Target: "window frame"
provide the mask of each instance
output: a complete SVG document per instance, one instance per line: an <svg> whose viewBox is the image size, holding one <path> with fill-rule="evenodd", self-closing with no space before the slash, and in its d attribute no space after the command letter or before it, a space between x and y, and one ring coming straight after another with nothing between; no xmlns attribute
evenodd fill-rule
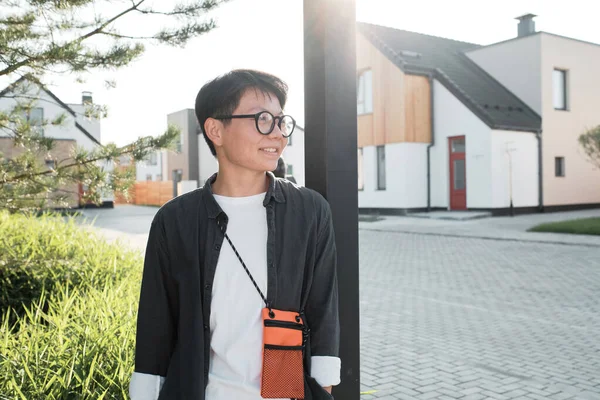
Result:
<svg viewBox="0 0 600 400"><path fill-rule="evenodd" d="M556 156L555 159L555 177L563 178L566 177L566 173L565 158L564 156Z"/></svg>
<svg viewBox="0 0 600 400"><path fill-rule="evenodd" d="M41 136L44 136L45 132L44 131L44 107L32 107L23 111L22 115L27 122L33 130L35 130L40 133ZM40 110L41 118L39 121L32 119L32 112L35 110Z"/></svg>
<svg viewBox="0 0 600 400"><path fill-rule="evenodd" d="M385 145L376 146L376 163L377 185L377 191L383 191L387 190L386 164L386 156ZM383 169L380 169L381 164L383 167ZM382 177L382 172L383 170L383 180ZM379 156L383 155L383 157Z"/></svg>
<svg viewBox="0 0 600 400"><path fill-rule="evenodd" d="M367 68L358 71L356 80L357 94L357 115L368 115L373 113L373 74L371 68ZM367 76L369 84L367 87Z"/></svg>
<svg viewBox="0 0 600 400"><path fill-rule="evenodd" d="M569 111L568 96L568 70L559 68L554 68L552 75L552 92L553 108L558 111ZM556 77L556 73L562 74L561 78L562 92L562 107L557 105L556 99L557 95L556 91L558 90L556 84L557 82Z"/></svg>

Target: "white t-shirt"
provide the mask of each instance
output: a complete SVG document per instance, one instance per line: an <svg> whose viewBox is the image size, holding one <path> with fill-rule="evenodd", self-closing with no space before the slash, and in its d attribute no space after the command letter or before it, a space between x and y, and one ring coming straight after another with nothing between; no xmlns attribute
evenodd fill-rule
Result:
<svg viewBox="0 0 600 400"><path fill-rule="evenodd" d="M246 400L261 400L260 391L262 344L262 328L261 310L266 306L228 242L224 240L217 265L213 284L210 322L211 340L209 379L206 391L206 400L223 400L227 399ZM227 233L263 294L267 296L267 238L268 232L266 210L263 204L265 193L247 197L227 197L215 195L215 199L228 217Z"/></svg>

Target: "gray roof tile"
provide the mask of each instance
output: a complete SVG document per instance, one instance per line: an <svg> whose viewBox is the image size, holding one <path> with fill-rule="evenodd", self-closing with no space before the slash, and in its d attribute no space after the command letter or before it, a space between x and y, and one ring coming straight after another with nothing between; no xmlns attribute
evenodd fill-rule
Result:
<svg viewBox="0 0 600 400"><path fill-rule="evenodd" d="M541 129L541 117L520 99L465 55L465 51L480 47L479 45L364 23L358 23L357 28L374 46L406 73L431 74L438 80L484 122L493 129L515 130L536 132Z"/></svg>

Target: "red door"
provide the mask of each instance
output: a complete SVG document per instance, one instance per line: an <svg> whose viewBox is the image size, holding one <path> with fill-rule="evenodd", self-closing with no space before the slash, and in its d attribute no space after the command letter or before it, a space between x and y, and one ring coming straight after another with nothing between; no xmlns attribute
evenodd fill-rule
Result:
<svg viewBox="0 0 600 400"><path fill-rule="evenodd" d="M466 183L465 136L460 136L458 137L449 137L449 152L450 184L450 210L467 210L466 199Z"/></svg>

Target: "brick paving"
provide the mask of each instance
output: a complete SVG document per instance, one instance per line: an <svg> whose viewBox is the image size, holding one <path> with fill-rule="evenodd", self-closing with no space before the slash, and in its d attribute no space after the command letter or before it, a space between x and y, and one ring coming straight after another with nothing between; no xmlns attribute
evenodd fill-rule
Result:
<svg viewBox="0 0 600 400"><path fill-rule="evenodd" d="M406 218L387 218L381 222L361 223L360 239L361 319L361 387L363 400L420 399L502 400L506 399L549 400L573 399L600 400L600 238L579 236L528 234L523 229L542 218L557 218L550 215L465 222L445 222ZM89 217L97 216L96 229L109 240L121 240L141 250L145 247L148 227L156 209L129 206L108 210L85 210ZM517 229L507 228L515 224L523 224Z"/></svg>
<svg viewBox="0 0 600 400"><path fill-rule="evenodd" d="M456 399L473 400L486 399L600 399L600 247L455 237L445 235L372 231L362 229L360 234L361 322L361 383L362 399Z"/></svg>

